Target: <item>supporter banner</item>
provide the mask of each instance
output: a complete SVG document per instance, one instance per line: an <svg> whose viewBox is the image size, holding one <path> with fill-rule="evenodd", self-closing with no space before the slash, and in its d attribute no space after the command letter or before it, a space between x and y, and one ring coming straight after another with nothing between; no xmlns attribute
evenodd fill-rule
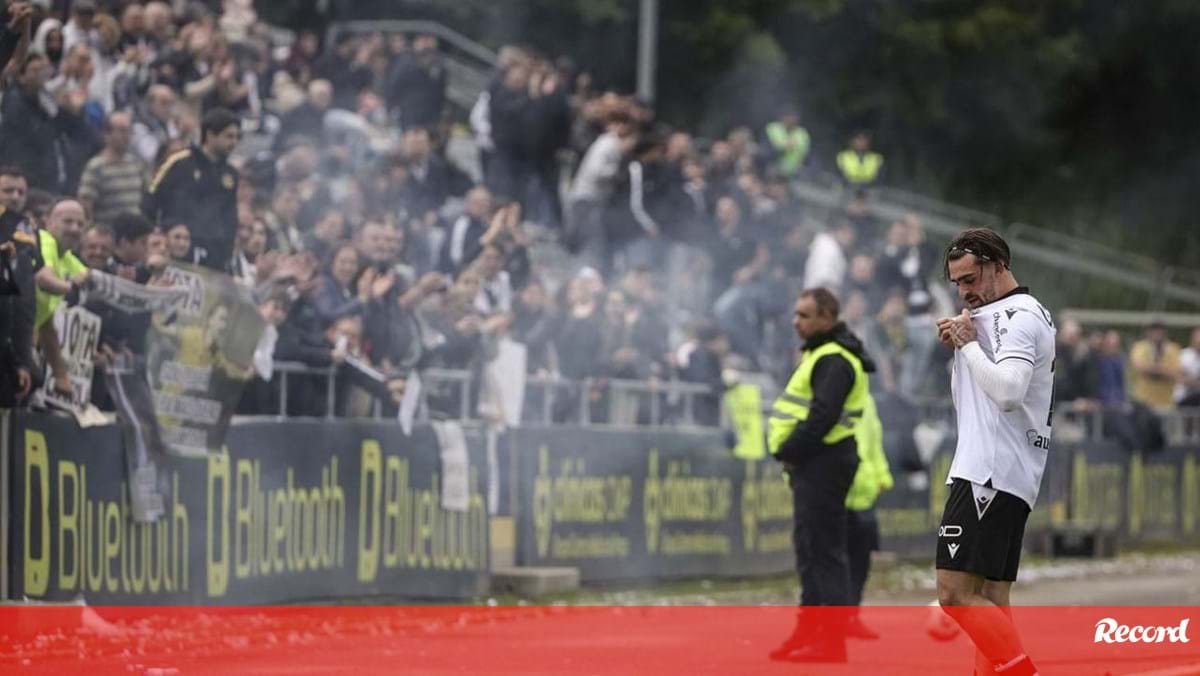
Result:
<svg viewBox="0 0 1200 676"><path fill-rule="evenodd" d="M138 524L131 518L120 430L115 426L81 429L69 418L19 412L12 416L9 586L13 598L68 600L83 596L89 604L248 604L374 596L426 599L468 599L482 592L487 580L489 531L483 490L486 480L481 438L468 433L466 512L444 510L439 450L431 427L418 425L408 437L394 424L366 422L294 422L233 425L228 438L228 453L197 457L166 456L157 467L165 514L154 524Z"/></svg>
<svg viewBox="0 0 1200 676"><path fill-rule="evenodd" d="M147 342L147 373L150 380L160 435L167 448L182 455L202 455L219 451L245 382L254 375L254 353L266 325L247 293L228 276L187 264L173 264L165 273L173 288L187 291L183 301L155 312Z"/></svg>
<svg viewBox="0 0 1200 676"><path fill-rule="evenodd" d="M66 308L60 304L60 310L54 314L53 321L58 336L63 358L68 367L72 390L70 398L62 395L55 389L53 378L48 376L43 384L42 393L45 403L79 414L86 408L90 400L94 366L94 359L101 328L101 318L80 306Z"/></svg>
<svg viewBox="0 0 1200 676"><path fill-rule="evenodd" d="M584 580L677 578L704 575L741 575L785 571L792 568L791 523L791 494L774 460L742 460L732 457L720 432L698 433L675 431L621 431L569 427L514 430L508 437L516 460L519 491L518 564L578 567Z"/></svg>
<svg viewBox="0 0 1200 676"><path fill-rule="evenodd" d="M187 300L189 289L166 286L149 286L137 283L109 273L94 269L89 271L89 287L85 295L88 300L96 299L125 312L131 313L153 311L164 312Z"/></svg>

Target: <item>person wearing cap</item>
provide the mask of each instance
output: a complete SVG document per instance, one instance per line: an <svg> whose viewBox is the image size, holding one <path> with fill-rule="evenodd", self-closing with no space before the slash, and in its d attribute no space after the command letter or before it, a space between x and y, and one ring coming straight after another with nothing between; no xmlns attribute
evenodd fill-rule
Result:
<svg viewBox="0 0 1200 676"><path fill-rule="evenodd" d="M1159 411L1171 410L1174 406L1175 386L1179 377L1181 360L1181 346L1167 338L1165 324L1160 320L1154 320L1148 327L1144 339L1136 342L1131 348L1129 357L1130 365L1133 375L1133 399Z"/></svg>
<svg viewBox="0 0 1200 676"><path fill-rule="evenodd" d="M237 207L238 171L227 161L240 139L240 118L225 109L215 109L206 114L202 122L201 142L170 156L162 165L153 179L144 204L144 212L155 226L166 227L179 223L187 224L192 234L193 250L199 263L214 270L225 271L231 262L238 226Z"/></svg>

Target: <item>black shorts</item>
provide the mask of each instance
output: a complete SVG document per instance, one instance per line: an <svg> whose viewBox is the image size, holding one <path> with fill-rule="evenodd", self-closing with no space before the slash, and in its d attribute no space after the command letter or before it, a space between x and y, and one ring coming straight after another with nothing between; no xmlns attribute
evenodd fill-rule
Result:
<svg viewBox="0 0 1200 676"><path fill-rule="evenodd" d="M956 478L952 482L938 534L935 568L973 573L995 581L1016 581L1024 532L1030 509L1022 499L1014 495Z"/></svg>

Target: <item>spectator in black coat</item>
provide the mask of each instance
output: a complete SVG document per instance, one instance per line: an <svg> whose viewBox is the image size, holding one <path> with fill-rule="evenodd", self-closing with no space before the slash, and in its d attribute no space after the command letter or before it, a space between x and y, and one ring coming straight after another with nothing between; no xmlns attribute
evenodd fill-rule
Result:
<svg viewBox="0 0 1200 676"><path fill-rule="evenodd" d="M481 240L488 230L492 215L492 198L490 192L484 187L480 186L468 191L463 213L449 228L443 241L438 263L438 271L453 277L477 258L483 247Z"/></svg>
<svg viewBox="0 0 1200 676"><path fill-rule="evenodd" d="M329 81L320 79L309 82L306 101L282 116L279 131L276 136L276 149L283 149L288 141L297 137L304 137L312 142L321 142L324 132L324 119L333 102L333 87Z"/></svg>
<svg viewBox="0 0 1200 676"><path fill-rule="evenodd" d="M450 174L444 160L433 154L430 134L425 128L407 129L403 136L403 152L409 168L409 180L412 187L412 202L409 206L409 213L415 216L438 210L450 194Z"/></svg>
<svg viewBox="0 0 1200 676"><path fill-rule="evenodd" d="M438 124L444 106L447 81L446 69L438 52L438 39L431 35L419 35L413 40L412 57L399 57L391 72L387 89L388 108L398 111L401 126L406 129L418 127L429 128Z"/></svg>
<svg viewBox="0 0 1200 676"><path fill-rule="evenodd" d="M79 174L71 175L73 154L65 151L73 150L85 153L94 149L94 135L90 134L80 114L84 102L82 92L75 92L69 99L61 101L52 111L42 99L45 85L51 77L50 64L44 56L34 54L27 57L18 73L17 86L5 92L0 110L0 157L24 171L31 186L58 194L69 193Z"/></svg>
<svg viewBox="0 0 1200 676"><path fill-rule="evenodd" d="M701 384L710 386L710 393L695 397L693 405L694 423L702 425L715 426L720 423L720 402L724 387L722 379L722 362L730 350L729 340L714 323L704 323L697 327L694 333L695 338L676 354L679 379L685 382Z"/></svg>

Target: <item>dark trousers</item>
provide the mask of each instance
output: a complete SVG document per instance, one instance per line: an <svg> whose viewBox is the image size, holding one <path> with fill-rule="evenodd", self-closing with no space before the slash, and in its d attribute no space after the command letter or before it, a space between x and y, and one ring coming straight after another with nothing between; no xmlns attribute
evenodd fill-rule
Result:
<svg viewBox="0 0 1200 676"><path fill-rule="evenodd" d="M847 548L847 511L845 502L859 462L854 441L850 439L834 448L822 448L801 464L789 467L790 483L793 493L794 519L793 540L796 556L796 567L801 586L800 604L804 606L845 606L851 604L850 572Z"/></svg>
<svg viewBox="0 0 1200 676"><path fill-rule="evenodd" d="M850 605L861 605L865 584L869 574L871 558L871 552L878 549L880 537L878 524L874 508L861 511L847 510L847 540L850 586Z"/></svg>

